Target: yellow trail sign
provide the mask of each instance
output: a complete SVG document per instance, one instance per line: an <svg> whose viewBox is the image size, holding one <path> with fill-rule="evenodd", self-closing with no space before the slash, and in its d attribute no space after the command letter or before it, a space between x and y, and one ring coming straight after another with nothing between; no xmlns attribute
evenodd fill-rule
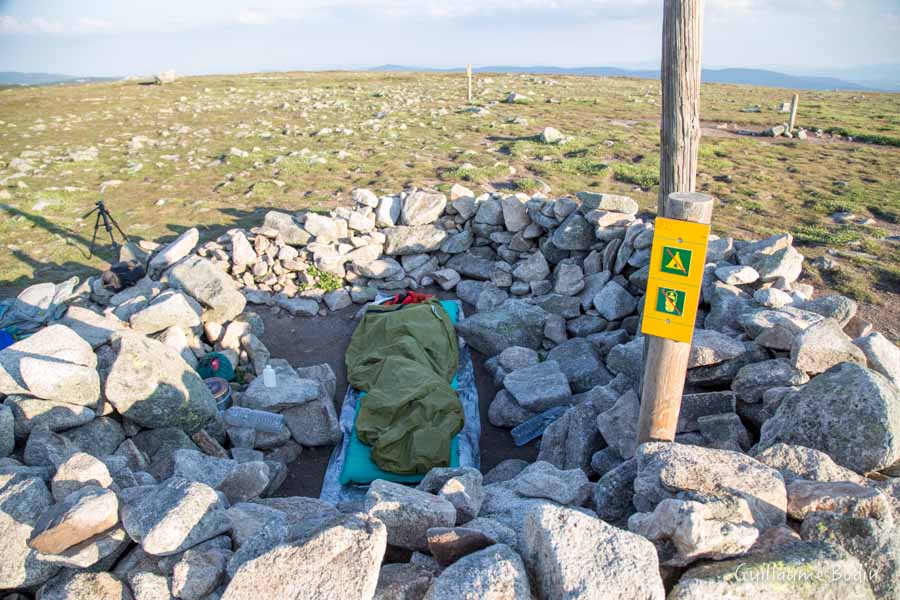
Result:
<svg viewBox="0 0 900 600"><path fill-rule="evenodd" d="M710 226L703 224L657 217L651 256L650 270L645 298L642 328L643 333L687 343L691 342L700 296Z"/></svg>

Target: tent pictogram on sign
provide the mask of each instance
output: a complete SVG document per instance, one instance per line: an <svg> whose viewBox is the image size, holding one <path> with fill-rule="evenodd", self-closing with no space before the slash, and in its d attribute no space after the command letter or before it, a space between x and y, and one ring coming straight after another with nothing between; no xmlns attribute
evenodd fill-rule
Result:
<svg viewBox="0 0 900 600"><path fill-rule="evenodd" d="M665 246L663 252L661 271L666 273L684 276L689 276L692 252L688 249Z"/></svg>

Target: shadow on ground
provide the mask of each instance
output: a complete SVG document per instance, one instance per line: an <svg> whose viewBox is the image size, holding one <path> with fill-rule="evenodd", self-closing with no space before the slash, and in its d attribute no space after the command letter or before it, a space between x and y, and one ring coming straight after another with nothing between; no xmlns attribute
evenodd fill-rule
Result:
<svg viewBox="0 0 900 600"><path fill-rule="evenodd" d="M485 137L488 141L498 143L508 143L521 141L538 142L541 140L540 134L536 135L510 136L502 136L494 135Z"/></svg>
<svg viewBox="0 0 900 600"><path fill-rule="evenodd" d="M14 297L27 287L40 282L48 282L59 283L73 276L78 276L82 281L88 277L100 274L101 269L76 262L70 261L62 264L50 261L43 261L33 258L18 250L11 253L14 257L31 267L33 275L28 277L24 275L10 280L0 280L0 299Z"/></svg>
<svg viewBox="0 0 900 600"><path fill-rule="evenodd" d="M43 216L30 213L6 204L0 204L0 214L5 218L22 218L28 221L32 227L43 230L77 249L83 259L61 263L45 260L31 256L23 248L11 251L12 256L28 267L32 274L20 276L14 279L5 279L0 272L0 299L14 296L33 284L48 282L58 283L76 275L82 279L99 274L111 264L118 261L118 251L101 225L98 231L93 254L91 254L91 237L55 223ZM272 208L261 206L248 209L227 208L222 210L230 219L228 223L208 225L199 224L201 243L215 239L230 229L239 227L249 229L262 223L264 215ZM168 244L191 227L173 222L166 225L169 232L151 240L159 244ZM128 223L122 222L122 227L131 241L141 240L141 236L128 233ZM114 239L121 244L121 235L116 231ZM88 225L93 236L93 219Z"/></svg>

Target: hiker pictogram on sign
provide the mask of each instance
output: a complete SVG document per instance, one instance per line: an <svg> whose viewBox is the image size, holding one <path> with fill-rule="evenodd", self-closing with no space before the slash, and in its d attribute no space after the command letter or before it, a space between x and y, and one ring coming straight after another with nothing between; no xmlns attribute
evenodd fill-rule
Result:
<svg viewBox="0 0 900 600"><path fill-rule="evenodd" d="M690 250L674 247L664 246L662 259L661 270L664 273L679 275L687 277L689 275L692 253Z"/></svg>
<svg viewBox="0 0 900 600"><path fill-rule="evenodd" d="M658 291L656 306L656 310L661 313L668 314L680 317L684 314L685 292L683 291L660 287Z"/></svg>

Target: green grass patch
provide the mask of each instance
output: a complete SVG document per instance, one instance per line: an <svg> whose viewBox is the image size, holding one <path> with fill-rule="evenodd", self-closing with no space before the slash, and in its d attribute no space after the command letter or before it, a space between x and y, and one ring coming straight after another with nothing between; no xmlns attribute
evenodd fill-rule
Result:
<svg viewBox="0 0 900 600"><path fill-rule="evenodd" d="M486 182L509 174L509 167L499 164L490 166L483 167L461 166L454 167L443 170L439 173L439 177L444 181Z"/></svg>
<svg viewBox="0 0 900 600"><path fill-rule="evenodd" d="M883 146L900 147L900 137L891 136L879 134L870 134L852 130L841 127L830 127L824 130L826 133L839 135L852 138L854 141Z"/></svg>
<svg viewBox="0 0 900 600"><path fill-rule="evenodd" d="M524 178L522 179L518 179L512 182L512 186L516 191L528 194L533 194L543 189L544 185L541 181L533 178Z"/></svg>
<svg viewBox="0 0 900 600"><path fill-rule="evenodd" d="M871 303L877 303L876 297L868 291L865 279L850 268L844 267L840 267L836 269L828 272L827 278L836 291L842 294L860 302Z"/></svg>
<svg viewBox="0 0 900 600"><path fill-rule="evenodd" d="M729 160L718 158L701 158L699 161L699 171L703 172L719 174L727 173L733 169L733 163Z"/></svg>
<svg viewBox="0 0 900 600"><path fill-rule="evenodd" d="M850 242L860 241L863 237L863 233L857 228L849 226L842 226L834 229L830 229L819 225L799 225L793 229L792 233L797 241L811 245L837 245L846 244Z"/></svg>
<svg viewBox="0 0 900 600"><path fill-rule="evenodd" d="M719 173L733 169L733 164L730 159L730 154L723 145L717 144L713 145L709 144L702 144L699 150L699 169L703 171Z"/></svg>
<svg viewBox="0 0 900 600"><path fill-rule="evenodd" d="M845 212L858 213L862 211L865 207L863 195L854 188L846 188L845 190L834 193L832 197L823 199L817 202L817 205L823 209L826 214L831 214L837 212Z"/></svg>
<svg viewBox="0 0 900 600"><path fill-rule="evenodd" d="M659 165L651 165L618 163L611 166L615 180L626 183L637 185L643 188L650 188L659 185Z"/></svg>
<svg viewBox="0 0 900 600"><path fill-rule="evenodd" d="M739 198L735 200L736 204L741 207L748 211L758 214L766 214L766 209L759 201L752 199Z"/></svg>
<svg viewBox="0 0 900 600"><path fill-rule="evenodd" d="M325 271L315 266L311 266L307 272L316 283L316 287L325 291L326 292L331 292L341 288L342 286L342 279L331 273Z"/></svg>
<svg viewBox="0 0 900 600"><path fill-rule="evenodd" d="M272 167L278 172L279 178L294 177L298 177L314 173L323 171L328 169L328 158L311 155L305 156L294 156L285 158ZM325 162L321 162L320 158L325 158Z"/></svg>
<svg viewBox="0 0 900 600"><path fill-rule="evenodd" d="M538 150L538 145L528 140L513 140L515 141L506 142L500 145L499 149L500 153L508 156L514 160L525 160L535 156L544 149Z"/></svg>
<svg viewBox="0 0 900 600"><path fill-rule="evenodd" d="M608 169L608 165L590 158L584 157L583 158L565 159L550 161L546 161L532 166L532 170L542 174L559 174L580 175L596 177L602 175Z"/></svg>
<svg viewBox="0 0 900 600"><path fill-rule="evenodd" d="M261 181L252 184L252 194L255 196L266 197L285 193L286 189L284 185L280 186L272 181Z"/></svg>

